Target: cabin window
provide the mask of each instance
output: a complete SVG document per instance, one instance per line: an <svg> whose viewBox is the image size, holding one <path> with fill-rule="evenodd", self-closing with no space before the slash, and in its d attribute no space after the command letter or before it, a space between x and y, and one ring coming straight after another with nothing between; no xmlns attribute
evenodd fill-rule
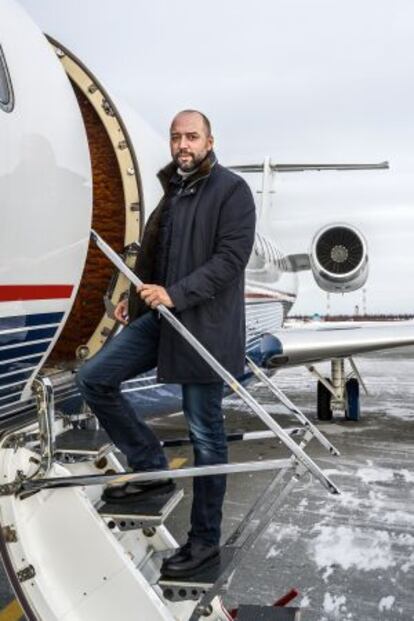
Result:
<svg viewBox="0 0 414 621"><path fill-rule="evenodd" d="M0 45L0 108L7 112L11 112L13 108L14 102L12 86L9 72L7 66L6 61L2 47Z"/></svg>

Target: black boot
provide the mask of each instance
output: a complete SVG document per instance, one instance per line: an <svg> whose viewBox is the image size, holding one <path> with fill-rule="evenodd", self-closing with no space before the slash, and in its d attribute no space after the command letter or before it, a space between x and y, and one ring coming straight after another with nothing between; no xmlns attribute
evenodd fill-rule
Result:
<svg viewBox="0 0 414 621"><path fill-rule="evenodd" d="M167 494L173 492L176 487L175 482L171 479L164 479L139 483L132 482L116 485L108 485L104 490L101 498L106 502L111 503L124 503L142 500L150 497Z"/></svg>
<svg viewBox="0 0 414 621"><path fill-rule="evenodd" d="M163 573L163 568L169 564L169 563L173 563L180 562L185 559L188 558L191 552L191 541L187 541L185 544L177 548L174 553L169 557L164 559L162 565L161 569L161 573Z"/></svg>
<svg viewBox="0 0 414 621"><path fill-rule="evenodd" d="M164 560L161 570L162 576L171 578L188 577L198 573L203 570L220 564L220 549L218 545L208 545L197 542L188 543L181 547L173 556L168 559Z"/></svg>

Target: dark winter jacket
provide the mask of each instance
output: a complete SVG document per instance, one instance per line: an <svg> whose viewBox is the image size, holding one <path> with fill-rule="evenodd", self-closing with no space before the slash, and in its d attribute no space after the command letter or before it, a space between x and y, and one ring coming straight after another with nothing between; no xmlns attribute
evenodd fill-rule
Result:
<svg viewBox="0 0 414 621"><path fill-rule="evenodd" d="M174 208L165 286L175 306L173 311L180 320L223 366L234 375L241 375L244 369L245 347L244 271L253 246L255 226L255 207L250 189L242 178L218 164L212 152L188 182ZM161 327L158 357L158 381L170 383L215 382L219 377L165 320L161 318ZM153 283L160 221L165 196L151 215L145 228L135 270L144 283ZM130 321L149 310L131 286L129 305ZM172 162L158 174L165 191L177 168Z"/></svg>

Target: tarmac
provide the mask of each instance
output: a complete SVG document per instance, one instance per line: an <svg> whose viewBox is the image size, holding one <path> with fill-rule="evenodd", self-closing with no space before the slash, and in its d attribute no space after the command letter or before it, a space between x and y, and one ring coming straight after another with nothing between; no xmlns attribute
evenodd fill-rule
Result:
<svg viewBox="0 0 414 621"><path fill-rule="evenodd" d="M308 451L341 490L340 496L332 496L317 482L306 476L299 481L282 506L275 513L270 525L234 573L224 600L229 609L243 603L269 605L293 587L301 593L291 604L302 607L302 621L412 621L414 617L414 388L414 354L405 357L397 353L355 359L370 394L361 398L362 415L360 422L349 422L337 414L332 422L319 424L319 428L340 451L340 457L331 456L313 440ZM269 473L229 475L223 521L223 541L229 536L273 476ZM316 381L305 368L293 368L280 371L274 378L278 386L315 422ZM231 462L278 458L287 454L277 441L271 439L230 444ZM229 432L263 429L262 423L234 398L226 401L226 425ZM191 500L191 481L185 481L185 498L166 523L180 543L185 541ZM185 423L181 414L151 420L160 439L185 435ZM293 420L261 384L255 386L254 393L283 426L292 426ZM13 595L4 576L0 576L0 600L1 604L0 621L20 619L12 609ZM191 448L186 446L169 450L169 457L178 463L191 462Z"/></svg>

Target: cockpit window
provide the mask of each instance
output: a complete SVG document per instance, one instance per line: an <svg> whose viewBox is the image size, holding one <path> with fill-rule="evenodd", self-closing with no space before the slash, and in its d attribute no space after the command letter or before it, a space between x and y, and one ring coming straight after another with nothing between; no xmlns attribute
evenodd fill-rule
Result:
<svg viewBox="0 0 414 621"><path fill-rule="evenodd" d="M0 45L0 108L7 112L11 112L13 108L14 102L13 91L9 73L6 62L3 50Z"/></svg>

